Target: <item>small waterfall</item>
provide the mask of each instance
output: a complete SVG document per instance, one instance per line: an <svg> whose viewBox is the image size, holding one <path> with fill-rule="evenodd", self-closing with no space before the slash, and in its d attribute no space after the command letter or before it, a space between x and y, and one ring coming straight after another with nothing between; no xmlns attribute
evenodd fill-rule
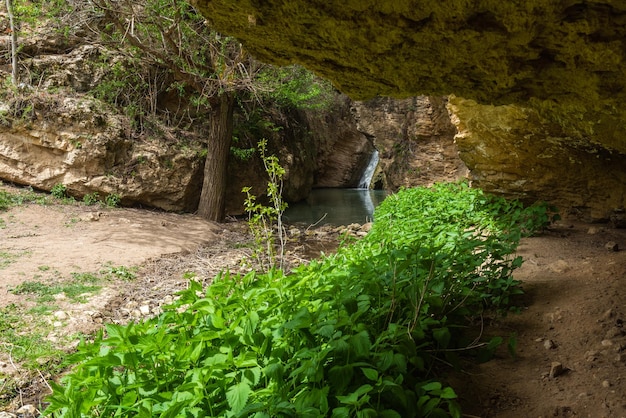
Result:
<svg viewBox="0 0 626 418"><path fill-rule="evenodd" d="M375 149L370 158L370 160L359 181L358 186L359 189L369 189L373 176L378 164L379 160L379 152Z"/></svg>

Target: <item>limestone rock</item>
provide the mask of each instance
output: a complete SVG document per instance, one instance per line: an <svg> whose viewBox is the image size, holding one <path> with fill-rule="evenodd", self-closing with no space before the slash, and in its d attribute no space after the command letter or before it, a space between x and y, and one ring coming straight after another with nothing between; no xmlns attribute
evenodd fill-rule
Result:
<svg viewBox="0 0 626 418"><path fill-rule="evenodd" d="M314 2L305 0L252 2L248 0L234 3L227 0L194 0L198 8L218 31L236 36L257 58L280 65L297 62L332 80L340 90L359 100L381 96L406 97L418 95L442 96L457 95L451 108L459 134L456 139L461 158L469 168L475 184L489 191L530 201L546 200L586 220L606 220L612 210L626 205L626 144L622 132L626 117L622 104L626 101L626 4L618 1L570 2L539 0L532 2L489 2L400 0L391 2Z"/></svg>
<svg viewBox="0 0 626 418"><path fill-rule="evenodd" d="M559 102L578 99L583 104L600 97L612 97L626 87L625 67L626 55L626 3L608 0L590 3L541 0L530 3L417 0L399 0L391 2L315 2L303 0L254 2L249 0L235 3L228 0L194 0L196 5L218 31L235 36L260 59L280 65L297 61L333 81L343 91L358 99L371 98L379 95L406 96L421 94L444 95L451 93L489 103L518 103L531 97L552 98Z"/></svg>
<svg viewBox="0 0 626 418"><path fill-rule="evenodd" d="M577 130L568 131L558 124L552 122L548 116L533 108L513 105L501 106L481 105L472 100L450 97L448 108L458 131L455 138L461 158L469 167L473 184L487 191L525 200L530 203L539 200L547 201L559 207L565 213L570 212L590 221L607 219L614 208L626 204L626 154L597 143L593 144L586 141Z"/></svg>
<svg viewBox="0 0 626 418"><path fill-rule="evenodd" d="M305 112L304 114L311 133L311 138L317 145L316 166L314 187L322 188L329 187L357 187L360 176L364 170L374 149L372 142L364 133L360 132L351 112L352 101L342 95L335 98L334 109L321 119L319 113L311 112Z"/></svg>
<svg viewBox="0 0 626 418"><path fill-rule="evenodd" d="M164 143L129 138L126 119L89 96L66 97L60 94L51 94L38 92L27 98L32 108L23 109L21 102L6 102L1 104L14 111L14 120L0 126L0 178L44 190L49 190L57 184L64 184L71 195L78 197L96 192L103 198L110 194L118 194L125 204L137 203L168 210L194 210L197 205L197 194L201 162L193 150L176 149Z"/></svg>
<svg viewBox="0 0 626 418"><path fill-rule="evenodd" d="M420 96L406 99L376 98L365 102L354 102L353 107L358 129L368 137L379 151L380 159L378 171L374 178L376 185L389 190L396 190L401 187L430 186L436 181L456 181L467 176L468 170L459 157L457 147L454 141L455 127L451 122L446 106L447 99L439 97Z"/></svg>
<svg viewBox="0 0 626 418"><path fill-rule="evenodd" d="M549 378L554 378L559 376L563 374L566 370L560 362L552 362L551 364L551 368L549 374Z"/></svg>

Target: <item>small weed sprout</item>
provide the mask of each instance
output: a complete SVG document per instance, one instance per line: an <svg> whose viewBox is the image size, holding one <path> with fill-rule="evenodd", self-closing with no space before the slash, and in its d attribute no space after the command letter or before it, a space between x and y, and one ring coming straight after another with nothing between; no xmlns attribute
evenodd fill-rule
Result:
<svg viewBox="0 0 626 418"><path fill-rule="evenodd" d="M84 204L89 206L94 205L100 202L99 196L99 192L92 192L94 193L86 194L83 198L83 202Z"/></svg>
<svg viewBox="0 0 626 418"><path fill-rule="evenodd" d="M242 192L246 194L245 209L248 214L248 225L254 237L255 245L253 256L259 263L263 271L273 270L277 268L282 270L283 266L285 241L285 232L282 220L283 213L288 205L282 200L283 178L285 170L280 164L278 158L274 155L267 155L267 142L264 138L258 144L258 148L265 170L269 177L266 193L270 201L269 207L256 202L257 197L251 194L251 187L243 187ZM279 242L279 255L276 254L274 231L275 225Z"/></svg>

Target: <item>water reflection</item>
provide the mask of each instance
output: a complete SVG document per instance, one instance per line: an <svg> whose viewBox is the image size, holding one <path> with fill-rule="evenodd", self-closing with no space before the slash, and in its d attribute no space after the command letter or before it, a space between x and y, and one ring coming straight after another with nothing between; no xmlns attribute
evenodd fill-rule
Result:
<svg viewBox="0 0 626 418"><path fill-rule="evenodd" d="M290 204L284 214L283 219L289 223L297 223L314 224L322 219L318 225L328 224L333 225L347 225L353 223L364 223L372 220L375 207L383 201L388 192L380 190L356 189L344 189L330 188L328 189L314 189L305 201Z"/></svg>

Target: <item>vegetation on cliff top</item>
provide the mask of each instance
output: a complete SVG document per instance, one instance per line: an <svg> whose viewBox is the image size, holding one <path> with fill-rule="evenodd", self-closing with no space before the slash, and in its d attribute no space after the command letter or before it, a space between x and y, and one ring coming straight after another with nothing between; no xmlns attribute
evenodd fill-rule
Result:
<svg viewBox="0 0 626 418"><path fill-rule="evenodd" d="M26 29L50 23L59 31L60 43L68 43L68 49L75 47L77 37L99 46L93 67L96 72L90 94L123 110L138 131L152 125L157 132L159 124L183 126L205 132L207 147L204 166L204 179L197 213L206 219L221 221L224 215L228 160L233 144L233 113L238 106L247 115L257 114L257 108L273 105L287 107L325 107L331 86L300 67L274 68L255 60L236 39L216 33L188 2L160 0L122 1L105 0L43 3L25 0L15 2L16 18ZM41 85L49 75L45 71L34 81L30 74L21 74L16 78L26 86ZM262 138L254 138L253 145ZM258 117L251 120L261 123ZM19 33L26 35L28 30Z"/></svg>

